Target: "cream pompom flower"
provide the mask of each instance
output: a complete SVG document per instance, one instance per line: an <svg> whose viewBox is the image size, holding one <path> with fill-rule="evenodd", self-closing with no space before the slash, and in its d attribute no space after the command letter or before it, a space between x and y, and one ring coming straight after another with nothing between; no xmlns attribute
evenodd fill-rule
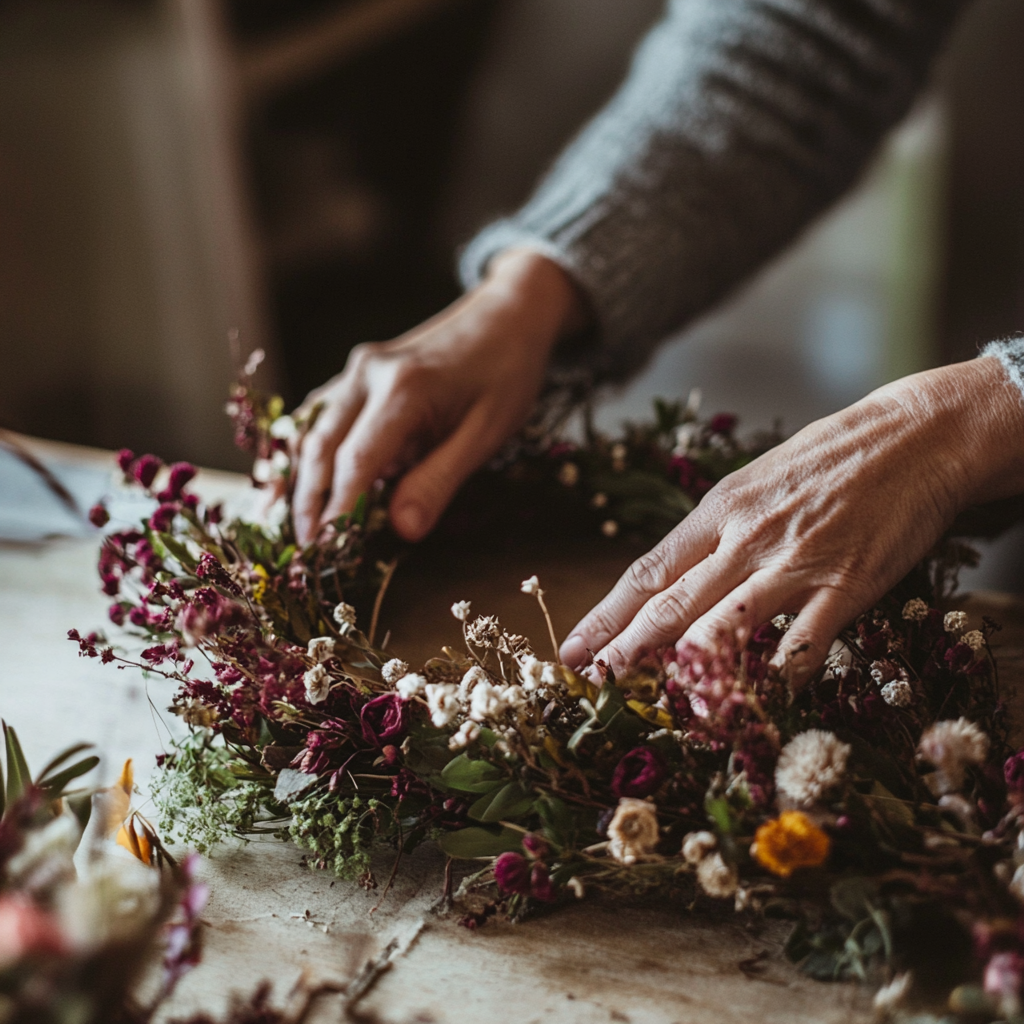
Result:
<svg viewBox="0 0 1024 1024"><path fill-rule="evenodd" d="M926 730L919 741L918 754L936 767L936 771L924 779L937 797L960 790L964 783L967 765L981 765L989 753L989 739L977 725L962 717L955 720L945 720L934 723Z"/></svg>
<svg viewBox="0 0 1024 1024"><path fill-rule="evenodd" d="M613 859L627 865L651 859L654 855L660 837L655 806L641 799L622 797L619 802L608 828L609 843L607 852Z"/></svg>
<svg viewBox="0 0 1024 1024"><path fill-rule="evenodd" d="M834 734L822 730L812 729L797 735L781 751L776 767L775 780L780 793L795 805L806 808L817 803L830 791L842 782L846 773L846 765L851 749L849 745L841 742Z"/></svg>

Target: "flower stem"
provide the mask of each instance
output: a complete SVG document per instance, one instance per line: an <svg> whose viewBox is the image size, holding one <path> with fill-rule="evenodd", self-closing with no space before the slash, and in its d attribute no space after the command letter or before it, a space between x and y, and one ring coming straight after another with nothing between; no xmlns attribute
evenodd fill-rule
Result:
<svg viewBox="0 0 1024 1024"><path fill-rule="evenodd" d="M551 617L545 602L543 590L538 589L536 594L539 605L546 621L553 650L556 664L562 665L560 657L559 649Z"/></svg>

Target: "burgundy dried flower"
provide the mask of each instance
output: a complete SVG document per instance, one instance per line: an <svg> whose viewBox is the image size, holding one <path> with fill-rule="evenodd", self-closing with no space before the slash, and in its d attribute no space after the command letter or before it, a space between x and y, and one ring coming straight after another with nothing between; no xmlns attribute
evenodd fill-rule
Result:
<svg viewBox="0 0 1024 1024"><path fill-rule="evenodd" d="M1008 758L1004 763L1003 770L1005 782L1012 789L1024 792L1024 748Z"/></svg>
<svg viewBox="0 0 1024 1024"><path fill-rule="evenodd" d="M119 451L116 457L117 463L119 467L126 475L129 473L131 466L135 459L135 455L132 450L125 448Z"/></svg>
<svg viewBox="0 0 1024 1024"><path fill-rule="evenodd" d="M549 853L549 845L542 837L532 833L528 833L523 836L522 845L529 855L535 858L542 859Z"/></svg>
<svg viewBox="0 0 1024 1024"><path fill-rule="evenodd" d="M107 572L108 573L101 573L102 589L103 593L109 596L115 596L119 593L120 583L120 579L116 574Z"/></svg>
<svg viewBox="0 0 1024 1024"><path fill-rule="evenodd" d="M738 417L730 413L718 413L709 420L709 428L712 433L723 435L730 435L735 428L738 422Z"/></svg>
<svg viewBox="0 0 1024 1024"><path fill-rule="evenodd" d="M144 487L148 489L151 485L162 464L159 458L151 454L145 454L137 459L134 463L132 469L135 479Z"/></svg>
<svg viewBox="0 0 1024 1024"><path fill-rule="evenodd" d="M555 888L550 879L547 867L540 863L534 863L530 877L530 895L534 898L544 902L550 902L555 900L556 896Z"/></svg>
<svg viewBox="0 0 1024 1024"><path fill-rule="evenodd" d="M159 533L165 533L169 531L178 510L177 505L168 503L165 500L154 512L149 520L149 525L152 530Z"/></svg>
<svg viewBox="0 0 1024 1024"><path fill-rule="evenodd" d="M113 603L108 610L108 616L111 622L118 626L123 626L125 619L125 610L121 603Z"/></svg>
<svg viewBox="0 0 1024 1024"><path fill-rule="evenodd" d="M613 792L617 798L628 797L643 798L655 792L665 778L666 770L662 758L654 751L647 747L638 747L625 755L614 770L611 786Z"/></svg>
<svg viewBox="0 0 1024 1024"><path fill-rule="evenodd" d="M399 740L404 736L406 725L405 703L397 693L389 693L375 698L364 705L360 714L363 736L367 743L377 747L381 747Z"/></svg>
<svg viewBox="0 0 1024 1024"><path fill-rule="evenodd" d="M500 855L495 862L494 867L495 880L502 892L512 894L529 895L531 890L531 870L529 862L521 854L513 852L507 852Z"/></svg>
<svg viewBox="0 0 1024 1024"><path fill-rule="evenodd" d="M89 510L88 515L89 520L96 528L101 528L109 522L110 518L109 513L105 506L101 502L96 504Z"/></svg>
<svg viewBox="0 0 1024 1024"><path fill-rule="evenodd" d="M183 489L196 475L196 469L192 464L185 462L178 462L170 465L169 477L167 485L158 495L158 499L163 502L175 501L181 498Z"/></svg>
<svg viewBox="0 0 1024 1024"><path fill-rule="evenodd" d="M692 459L686 456L676 456L671 459L670 470L676 475L679 486L685 490L694 486L698 478L698 468Z"/></svg>

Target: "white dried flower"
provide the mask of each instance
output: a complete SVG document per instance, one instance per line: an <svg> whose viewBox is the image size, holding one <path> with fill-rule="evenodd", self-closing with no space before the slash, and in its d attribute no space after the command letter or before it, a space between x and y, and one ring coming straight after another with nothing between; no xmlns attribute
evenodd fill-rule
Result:
<svg viewBox="0 0 1024 1024"><path fill-rule="evenodd" d="M276 476L271 460L260 458L254 461L251 471L252 478L255 482L265 484L271 482Z"/></svg>
<svg viewBox="0 0 1024 1024"><path fill-rule="evenodd" d="M539 579L537 575L533 575L528 579L522 582L521 587L521 592L531 596L536 595L540 590Z"/></svg>
<svg viewBox="0 0 1024 1024"><path fill-rule="evenodd" d="M464 721L457 732L453 734L449 741L449 748L454 750L463 748L474 742L479 735L480 731L480 727L477 723L470 721Z"/></svg>
<svg viewBox="0 0 1024 1024"><path fill-rule="evenodd" d="M489 677L486 671L479 666L473 665L464 675L459 686L460 695L464 700L468 697L474 686L481 682L488 681Z"/></svg>
<svg viewBox="0 0 1024 1024"><path fill-rule="evenodd" d="M945 614L943 621L944 630L949 633L960 633L965 629L968 623L968 618L966 613L962 611L952 611Z"/></svg>
<svg viewBox="0 0 1024 1024"><path fill-rule="evenodd" d="M545 663L531 654L520 660L519 665L521 679L523 688L528 691L536 691L542 686L545 667Z"/></svg>
<svg viewBox="0 0 1024 1024"><path fill-rule="evenodd" d="M272 437L282 440L290 440L296 437L298 432L298 428L293 418L289 415L282 415L273 421L270 426L269 432Z"/></svg>
<svg viewBox="0 0 1024 1024"><path fill-rule="evenodd" d="M602 524L601 529L603 535L609 538L613 538L619 533L619 525L615 520L609 519Z"/></svg>
<svg viewBox="0 0 1024 1024"><path fill-rule="evenodd" d="M441 683L427 684L425 688L425 694L433 725L438 728L442 728L450 724L455 718L459 710L458 688L455 684Z"/></svg>
<svg viewBox="0 0 1024 1024"><path fill-rule="evenodd" d="M985 645L985 641L984 636L980 630L972 630L963 634L961 641L976 652L982 650Z"/></svg>
<svg viewBox="0 0 1024 1024"><path fill-rule="evenodd" d="M466 636L469 642L479 647L494 647L501 637L500 624L495 616L480 616L466 628Z"/></svg>
<svg viewBox="0 0 1024 1024"><path fill-rule="evenodd" d="M717 839L714 834L705 830L690 833L685 837L682 847L682 855L687 862L693 865L700 863L709 853L717 847Z"/></svg>
<svg viewBox="0 0 1024 1024"><path fill-rule="evenodd" d="M701 429L698 423L692 422L682 424L676 428L675 437L675 447L673 451L673 455L678 456L686 456L693 447L699 436Z"/></svg>
<svg viewBox="0 0 1024 1024"><path fill-rule="evenodd" d="M909 682L902 680L894 680L881 687L881 695L887 704L896 707L907 707L912 703L913 693Z"/></svg>
<svg viewBox="0 0 1024 1024"><path fill-rule="evenodd" d="M918 754L935 766L937 770L924 778L934 794L939 796L960 790L964 782L966 767L970 764L982 764L987 756L989 747L988 737L974 724L961 717L956 720L946 720L934 723L923 734L918 746Z"/></svg>
<svg viewBox="0 0 1024 1024"><path fill-rule="evenodd" d="M506 708L506 704L503 690L487 680L478 683L473 689L470 706L470 718L477 722L482 722L499 716Z"/></svg>
<svg viewBox="0 0 1024 1024"><path fill-rule="evenodd" d="M271 457L271 467L276 477L281 477L285 476L291 465L291 460L287 452L280 450L275 450Z"/></svg>
<svg viewBox="0 0 1024 1024"><path fill-rule="evenodd" d="M330 689L330 679L322 664L317 664L304 673L303 678L307 700L312 704L318 704L326 700Z"/></svg>
<svg viewBox="0 0 1024 1024"><path fill-rule="evenodd" d="M606 507L608 503L608 497L606 493L602 492L596 492L591 499L591 505L596 509L600 509Z"/></svg>
<svg viewBox="0 0 1024 1024"><path fill-rule="evenodd" d="M565 680L560 671L560 666L552 662L542 662L543 667L541 677L542 684L549 687L564 686Z"/></svg>
<svg viewBox="0 0 1024 1024"><path fill-rule="evenodd" d="M577 899L582 899L585 895L585 887L581 878L577 876L574 876L566 882L566 887L571 890Z"/></svg>
<svg viewBox="0 0 1024 1024"><path fill-rule="evenodd" d="M908 601L904 606L902 613L902 618L907 621L913 621L920 622L925 620L928 616L929 608L926 602L919 598L915 598Z"/></svg>
<svg viewBox="0 0 1024 1024"><path fill-rule="evenodd" d="M882 685L886 680L887 675L891 675L891 666L889 662L876 661L871 664L870 671L870 675L873 681L878 685Z"/></svg>
<svg viewBox="0 0 1024 1024"><path fill-rule="evenodd" d="M409 665L404 661L397 658L393 658L386 662L382 667L381 672L383 680L390 685L394 685L403 677L409 673Z"/></svg>
<svg viewBox="0 0 1024 1024"><path fill-rule="evenodd" d="M797 735L782 749L776 766L775 780L780 793L799 806L808 807L819 802L826 793L842 782L845 775L847 762L851 749L849 745L841 742L834 734L822 730L812 729Z"/></svg>
<svg viewBox="0 0 1024 1024"><path fill-rule="evenodd" d="M791 614L779 614L771 620L773 626L783 632L787 632L795 619L795 616Z"/></svg>
<svg viewBox="0 0 1024 1024"><path fill-rule="evenodd" d="M623 864L629 865L652 858L659 839L659 831L655 807L650 803L639 799L623 797L619 801L608 829L609 842L608 855Z"/></svg>
<svg viewBox="0 0 1024 1024"><path fill-rule="evenodd" d="M470 602L463 600L453 604L451 608L451 612L456 619L462 622L466 622L470 614Z"/></svg>
<svg viewBox="0 0 1024 1024"><path fill-rule="evenodd" d="M308 644L307 651L308 655L317 662L321 663L333 656L335 649L335 641L333 637L317 637L311 639Z"/></svg>
<svg viewBox="0 0 1024 1024"><path fill-rule="evenodd" d="M714 852L707 856L698 864L696 872L699 884L708 895L715 898L728 898L734 896L738 888L738 875L736 870L732 865L727 865L719 852Z"/></svg>
<svg viewBox="0 0 1024 1024"><path fill-rule="evenodd" d="M408 673L400 678L395 685L397 691L400 697L404 700L409 700L423 692L427 684L427 680L423 675L416 673Z"/></svg>
<svg viewBox="0 0 1024 1024"><path fill-rule="evenodd" d="M874 1009L881 1015L889 1014L893 1011L903 1002L911 988L913 979L912 972L906 971L895 976L887 985L883 986L876 992L873 1002Z"/></svg>
<svg viewBox="0 0 1024 1024"><path fill-rule="evenodd" d="M567 487L572 487L576 485L580 478L580 471L578 466L572 462L565 462L561 467L558 476L560 482Z"/></svg>
<svg viewBox="0 0 1024 1024"><path fill-rule="evenodd" d="M343 634L348 632L356 623L356 611L352 606L344 602L340 602L335 608L333 614L334 619L340 628Z"/></svg>

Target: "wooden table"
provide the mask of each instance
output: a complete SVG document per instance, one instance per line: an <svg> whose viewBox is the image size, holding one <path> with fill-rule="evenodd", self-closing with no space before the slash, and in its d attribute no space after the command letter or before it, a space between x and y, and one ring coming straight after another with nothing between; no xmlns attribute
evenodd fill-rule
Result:
<svg viewBox="0 0 1024 1024"><path fill-rule="evenodd" d="M247 992L268 976L282 999L300 978L351 983L397 939L402 951L354 1007L341 994L322 1000L311 1020L455 1024L474 1021L568 1024L619 1021L682 1024L856 1022L871 1020L870 994L857 986L818 984L799 975L781 956L787 926L776 921L751 932L730 919L715 920L664 907L585 902L521 925L490 924L473 933L429 911L441 888L443 858L429 847L408 858L388 898L305 868L299 850L271 840L219 852L204 868L213 892L206 914L206 958L178 989L169 1017L200 1008L219 1012L232 991ZM36 546L0 544L0 713L20 730L31 764L76 740L94 740L102 750L108 780L127 756L135 757L143 786L175 720L161 713L170 693L163 685L81 659L64 635L69 627L92 628L104 623L106 602L98 592L93 568L96 540L59 540ZM498 613L509 626L538 638L545 634L534 603L518 592L519 581L538 572L562 634L602 595L628 562L630 554L615 548L581 563L578 551L534 549L486 559L459 555L442 567L408 565L385 602L383 625L393 630L392 645L414 662L460 636L448 609L454 600L470 599L476 611ZM1022 676L1024 609L1020 602L988 595L967 604L972 617L994 613L1005 625L1001 666L1004 682L1015 689ZM225 474L203 474L199 488L206 498L238 493L245 481ZM91 460L109 457L64 447L40 446L48 458ZM375 868L385 878L391 865L386 851Z"/></svg>

